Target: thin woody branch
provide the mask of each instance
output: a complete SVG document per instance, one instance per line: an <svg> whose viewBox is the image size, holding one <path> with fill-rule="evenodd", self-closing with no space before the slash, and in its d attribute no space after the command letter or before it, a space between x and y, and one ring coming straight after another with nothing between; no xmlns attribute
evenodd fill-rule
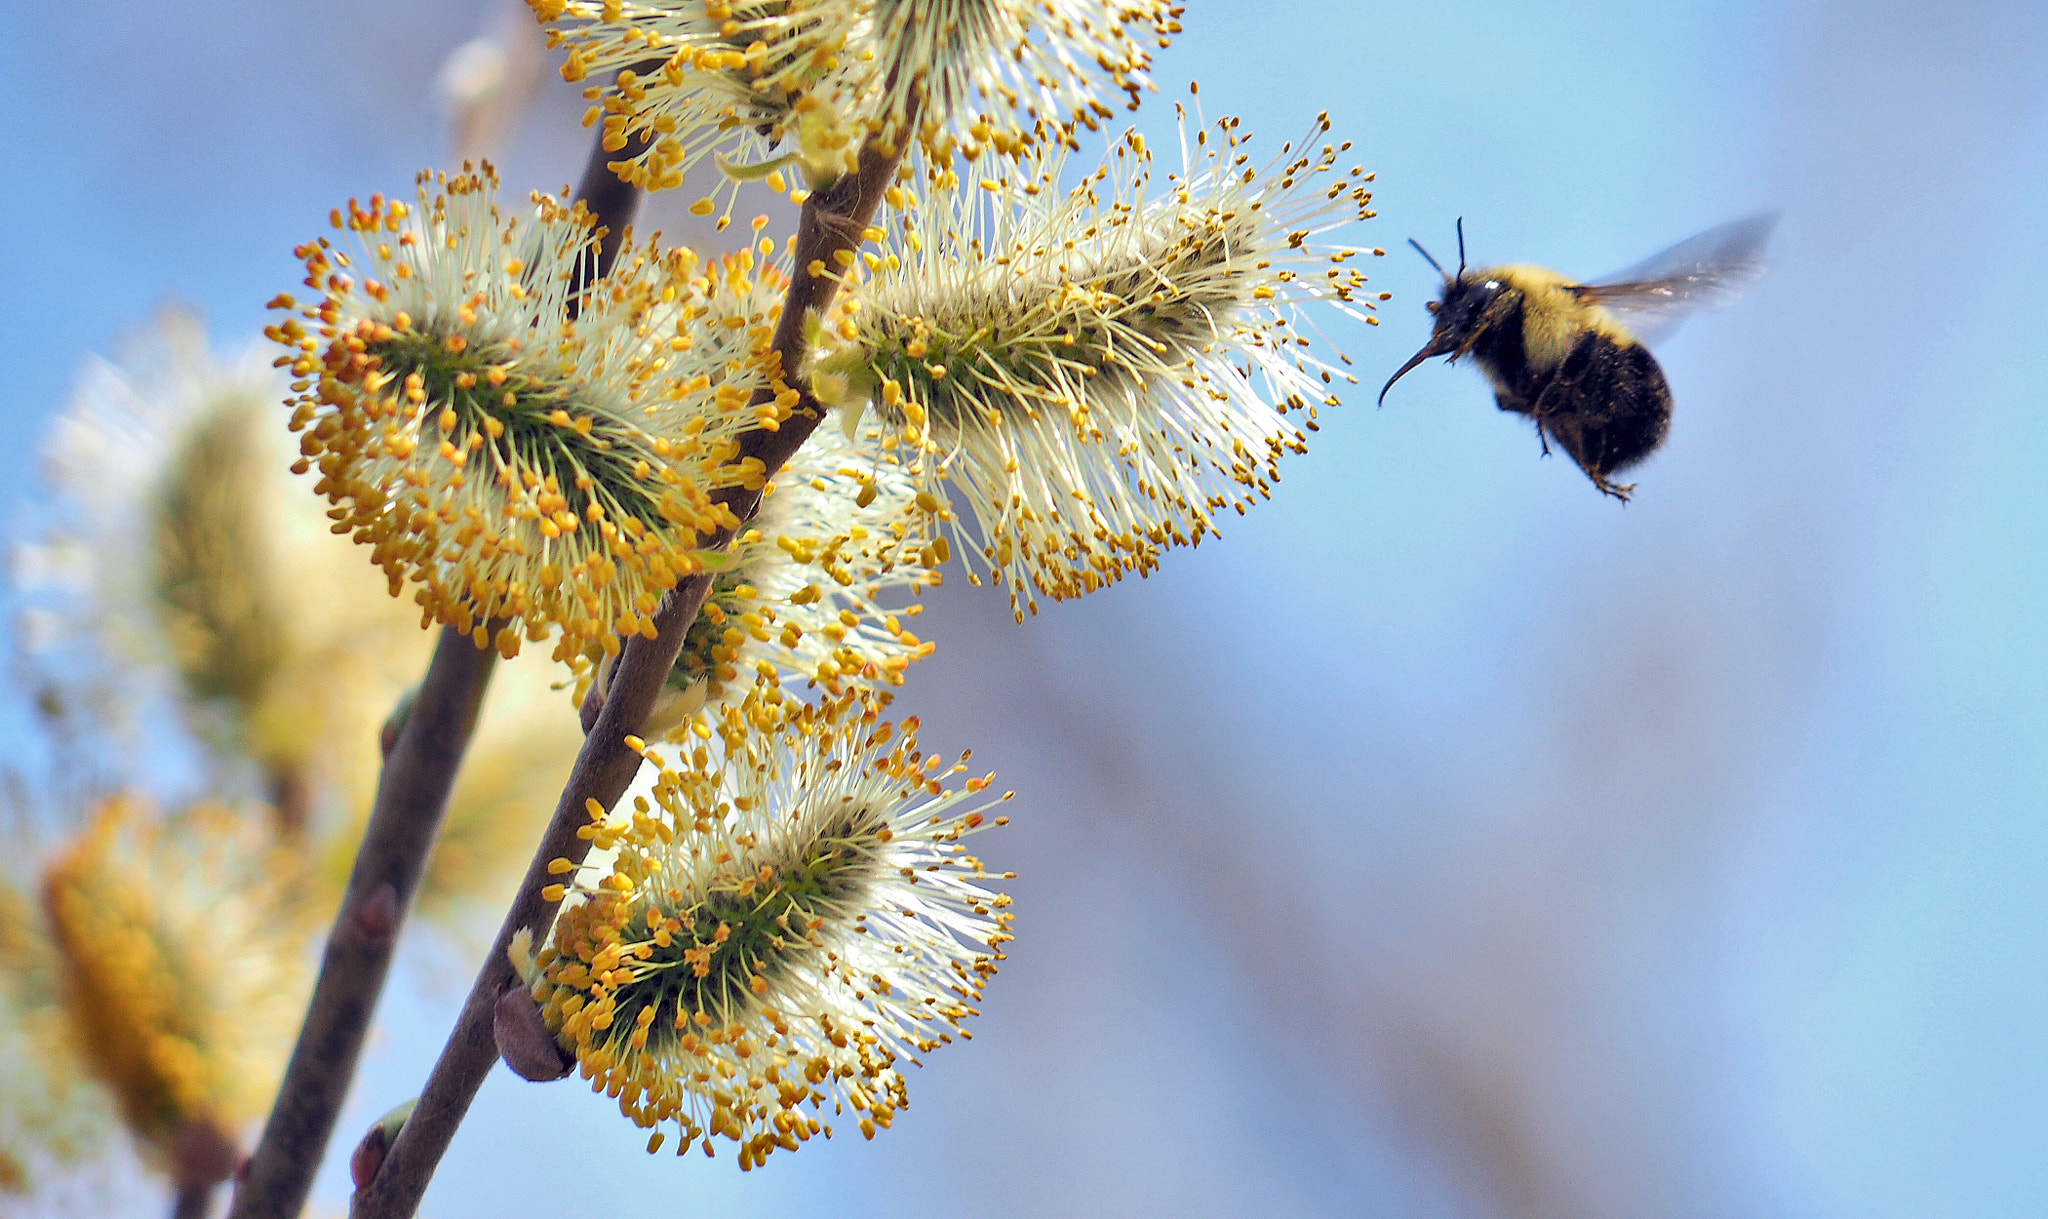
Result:
<svg viewBox="0 0 2048 1219"><path fill-rule="evenodd" d="M406 724L387 759L376 803L324 958L312 1001L265 1131L231 1206L230 1219L289 1219L302 1211L341 1108L407 912L425 869L463 755L474 728L496 655L449 628L444 633ZM594 149L576 193L605 231L588 270L591 278L602 276L615 259L640 202L640 192L620 181L608 168L610 157L600 146Z"/></svg>
<svg viewBox="0 0 2048 1219"><path fill-rule="evenodd" d="M561 904L543 899L540 892L557 879L547 868L556 857L580 864L591 846L575 832L587 823L590 802L609 810L631 782L642 761L624 742L645 720L712 585L709 572L679 581L655 616L656 637L629 639L551 822L414 1111L370 1185L357 1191L352 1208L353 1219L403 1219L414 1214L434 1171L481 1084L498 1058L492 1019L499 995L516 979L506 953L514 934L525 928L541 939ZM901 159L901 148L885 149L873 140L862 152L857 170L805 202L793 251L795 270L774 340L785 379L793 380L805 357L805 315L826 308L838 286L837 255L857 248ZM752 431L741 438L741 459L759 461L770 476L794 455L822 419L822 410L806 390L802 395L797 411L775 431ZM753 516L760 492L733 488L719 496L742 521ZM724 546L730 535L712 539L711 545Z"/></svg>
<svg viewBox="0 0 2048 1219"><path fill-rule="evenodd" d="M347 1091L406 914L416 892L497 657L449 627L442 636L410 714L387 759L371 817L327 945L308 1011L265 1129L231 1205L230 1219L287 1219L301 1212Z"/></svg>
<svg viewBox="0 0 2048 1219"><path fill-rule="evenodd" d="M601 141L595 142L574 195L606 231L599 242L593 278L601 277L613 264L640 207L642 192L619 178L609 167L616 154L606 152ZM635 137L618 156L633 156L644 146L645 140Z"/></svg>
<svg viewBox="0 0 2048 1219"><path fill-rule="evenodd" d="M215 1188L213 1184L193 1185L177 1186L171 1213L172 1219L204 1219L210 1211Z"/></svg>

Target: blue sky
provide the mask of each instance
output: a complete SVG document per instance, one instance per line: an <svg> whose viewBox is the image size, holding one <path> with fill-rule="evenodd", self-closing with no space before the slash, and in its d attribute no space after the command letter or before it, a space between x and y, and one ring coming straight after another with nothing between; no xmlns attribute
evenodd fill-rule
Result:
<svg viewBox="0 0 2048 1219"><path fill-rule="evenodd" d="M2048 413L2038 337L2048 331L2048 14L2035 4L1293 4L1196 4L1138 121L1160 138L1190 78L1211 118L1235 112L1273 148L1324 109L1379 179L1374 283L1395 293L1379 328L1328 324L1365 381L1288 469L1275 500L1155 575L1012 626L1001 597L949 585L924 624L942 646L904 698L938 749L971 747L1020 793L1011 840L1021 935L973 1043L942 1051L913 1080L913 1109L873 1146L844 1138L741 1178L723 1162L650 1160L603 1099L494 1076L428 1204L433 1215L489 1214L602 1191L655 1215L778 1213L827 1205L849 1215L1949 1216L2048 1211L2048 697ZM83 360L169 297L202 305L221 344L239 347L295 274L290 252L347 196L402 189L446 148L427 84L444 54L486 24L490 3L160 6L124 0L84 10L14 4L0 13L5 300L0 300L0 462L32 520L35 444ZM1623 509L1499 411L1471 369L1429 364L1374 410L1377 385L1424 340L1435 274L1404 245L1411 235L1445 258L1462 215L1475 261L1535 261L1590 278L1730 217L1780 208L1773 272L1736 308L1694 321L1660 350L1678 401L1672 437ZM384 1015L349 1130L408 1093L440 1042L457 986L425 982L448 958L420 953ZM581 163L575 101L557 92L535 111L507 163L516 186L559 186ZM330 1210L345 1196L338 1166L322 1180Z"/></svg>

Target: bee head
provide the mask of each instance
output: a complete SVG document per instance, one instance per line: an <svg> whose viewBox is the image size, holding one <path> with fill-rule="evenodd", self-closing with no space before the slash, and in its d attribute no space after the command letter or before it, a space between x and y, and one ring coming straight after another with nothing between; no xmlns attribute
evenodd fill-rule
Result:
<svg viewBox="0 0 2048 1219"><path fill-rule="evenodd" d="M1426 359L1445 354L1454 360L1468 348L1487 323L1489 308L1507 287L1501 280L1467 271L1461 217L1457 225L1460 255L1459 269L1455 276L1449 273L1417 242L1410 238L1410 244L1444 277L1442 296L1426 305L1435 319L1432 335L1428 343L1399 369L1382 389L1380 401L1395 382Z"/></svg>
<svg viewBox="0 0 2048 1219"><path fill-rule="evenodd" d="M1445 352L1455 358L1488 323L1491 310L1502 294L1511 289L1503 280L1479 271L1468 273L1461 272L1460 276L1446 281L1441 298L1428 306L1435 319L1431 345L1448 342Z"/></svg>

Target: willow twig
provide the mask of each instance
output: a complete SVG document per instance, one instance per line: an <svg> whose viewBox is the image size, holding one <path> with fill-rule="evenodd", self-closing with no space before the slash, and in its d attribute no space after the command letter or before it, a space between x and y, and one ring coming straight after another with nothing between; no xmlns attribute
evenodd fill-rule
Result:
<svg viewBox="0 0 2048 1219"><path fill-rule="evenodd" d="M495 656L449 629L445 631L405 727L387 759L377 801L331 936L309 1011L261 1142L234 1200L229 1219L291 1219L301 1212L353 1075L360 1048L384 980L396 939L432 848L454 779L474 726ZM640 202L640 192L619 180L608 167L611 157L600 145L594 149L576 193L605 231L585 274L592 280L605 274L616 257Z"/></svg>
<svg viewBox="0 0 2048 1219"><path fill-rule="evenodd" d="M267 1123L230 1210L230 1219L290 1219L301 1212L353 1075L365 1034L389 967L400 926L417 889L463 755L475 724L496 656L449 627L443 633L410 714L385 763L375 804L327 944L309 1008Z"/></svg>
<svg viewBox="0 0 2048 1219"><path fill-rule="evenodd" d="M656 637L628 639L551 822L415 1108L370 1185L355 1193L353 1219L409 1219L474 1096L498 1058L492 1017L500 994L516 979L506 952L514 934L524 929L543 939L561 903L542 898L542 889L558 880L548 867L558 857L579 865L591 846L575 832L590 821L586 809L592 800L608 810L623 795L642 762L624 741L643 724L712 585L709 572L680 580L654 617ZM793 383L805 355L805 315L826 307L838 286L836 255L857 248L902 155L871 141L861 154L858 170L805 200L793 249L794 273L774 340L785 379ZM802 390L798 408L778 429L749 432L740 438L740 459L759 461L769 477L790 459L817 426L823 411L809 393ZM719 496L742 522L753 516L760 492L728 487ZM719 548L730 540L729 534L710 539L708 545Z"/></svg>
<svg viewBox="0 0 2048 1219"><path fill-rule="evenodd" d="M170 1219L205 1219L210 1211L215 1188L215 1183L181 1185L176 1188Z"/></svg>

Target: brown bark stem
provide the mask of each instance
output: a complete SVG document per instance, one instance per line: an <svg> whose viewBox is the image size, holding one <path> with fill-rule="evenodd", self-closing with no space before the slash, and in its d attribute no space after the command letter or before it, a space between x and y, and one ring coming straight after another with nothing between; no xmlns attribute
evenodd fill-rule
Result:
<svg viewBox="0 0 2048 1219"><path fill-rule="evenodd" d="M176 1188L170 1219L205 1219L210 1212L215 1188L214 1184L183 1185Z"/></svg>
<svg viewBox="0 0 2048 1219"><path fill-rule="evenodd" d="M412 1115L391 1148L373 1181L354 1196L353 1219L407 1219L414 1215L432 1174L498 1055L492 1017L499 995L515 978L506 950L519 929L531 930L538 948L561 903L543 900L541 890L558 879L547 868L558 857L580 865L591 845L575 834L587 821L590 800L610 810L632 781L642 761L624 742L645 720L711 587L709 572L679 581L655 616L656 637L628 640L551 822ZM862 153L857 171L805 201L792 254L794 271L774 341L786 379L794 385L805 354L805 314L826 307L838 286L836 253L857 249L900 160L901 149L883 150L872 142ZM823 412L806 390L794 415L777 430L749 432L741 438L741 457L759 460L769 476L782 467L816 428ZM721 497L744 522L758 506L759 493L733 489ZM825 273L814 277L808 269L821 262ZM711 539L710 546L724 546L730 536Z"/></svg>
<svg viewBox="0 0 2048 1219"><path fill-rule="evenodd" d="M497 653L477 647L452 629L445 629L404 728L387 755L375 807L327 947L308 1013L262 1138L232 1201L229 1219L292 1219L301 1213L345 1097L405 917L431 851L459 765L473 731ZM594 148L576 193L606 231L581 277L588 283L607 273L639 208L640 192L617 178L600 143Z"/></svg>
<svg viewBox="0 0 2048 1219"><path fill-rule="evenodd" d="M609 166L613 161L627 159L644 150L647 144L645 137L632 136L626 148L615 154L604 150L601 136L595 142L574 196L575 200L583 203L605 232L599 241L591 279L601 278L611 267L638 213L643 196L640 190L620 178ZM571 314L576 312L573 296Z"/></svg>
<svg viewBox="0 0 2048 1219"><path fill-rule="evenodd" d="M291 1219L301 1212L343 1102L395 948L397 933L416 892L497 657L450 628L444 630L410 715L385 764L372 813L329 938L307 1014L264 1131L232 1203L229 1219Z"/></svg>

